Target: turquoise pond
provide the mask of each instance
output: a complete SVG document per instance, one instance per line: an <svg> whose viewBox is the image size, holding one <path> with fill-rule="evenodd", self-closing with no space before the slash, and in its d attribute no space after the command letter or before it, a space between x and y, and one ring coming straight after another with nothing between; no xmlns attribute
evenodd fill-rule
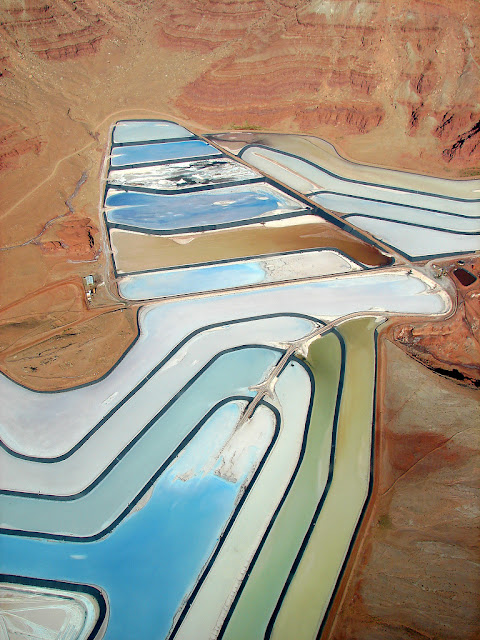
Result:
<svg viewBox="0 0 480 640"><path fill-rule="evenodd" d="M182 391L177 394L176 400L153 421L143 435L113 467L105 472L100 482L85 494L72 500L57 500L0 495L0 511L2 515L2 526L11 529L64 535L78 537L92 537L104 530L120 517L130 503L165 463L199 425L206 414L226 398L235 396L252 397L249 387L262 381L282 355L277 350L258 347L254 348L241 348L224 353L208 364L201 374L189 382ZM120 485L123 491L118 491Z"/></svg>
<svg viewBox="0 0 480 640"><path fill-rule="evenodd" d="M265 270L259 261L250 261L211 265L186 269L176 269L139 274L124 277L119 282L119 291L122 297L131 300L138 300L194 293L211 290L217 290L235 287L247 286L263 282L265 278Z"/></svg>

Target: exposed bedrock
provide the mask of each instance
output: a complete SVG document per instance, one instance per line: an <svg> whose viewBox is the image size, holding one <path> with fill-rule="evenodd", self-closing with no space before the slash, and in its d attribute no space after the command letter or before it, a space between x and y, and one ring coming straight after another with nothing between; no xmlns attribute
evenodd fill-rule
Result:
<svg viewBox="0 0 480 640"><path fill-rule="evenodd" d="M340 145L344 152L359 160L449 175L474 175L479 166L480 73L474 50L480 34L480 17L477 0L436 0L400 0L395 3L360 0L169 0L163 2L79 0L74 1L10 0L0 7L0 81L4 83L5 107L0 114L23 132L16 152L30 158L24 139L51 164L57 151L48 148L55 139L54 127L60 119L73 144L97 133L95 127L115 108L157 111L183 117L201 128L264 128L324 136ZM11 166L3 162L0 169Z"/></svg>
<svg viewBox="0 0 480 640"><path fill-rule="evenodd" d="M39 154L45 142L40 136L34 134L26 127L6 121L0 122L0 173L3 169L14 168L20 165L21 157L27 154Z"/></svg>
<svg viewBox="0 0 480 640"><path fill-rule="evenodd" d="M55 60L74 58L81 55L95 53L102 40L109 32L111 28L105 9L113 3L106 2L103 11L100 2L93 0L78 0L71 2L57 1L49 3L37 0L13 1L4 3L0 14L1 20L0 26L6 40L13 40L20 48L27 47L42 59Z"/></svg>
<svg viewBox="0 0 480 640"><path fill-rule="evenodd" d="M98 229L92 223L89 218L74 218L68 217L54 222L39 239L34 242L39 245L42 252L46 254L55 254L71 260L84 261L93 261L99 253L95 243L95 239L98 233Z"/></svg>
<svg viewBox="0 0 480 640"><path fill-rule="evenodd" d="M180 7L166 2L159 11L158 38L162 46L215 51L215 63L185 88L175 103L186 116L212 127L247 127L278 128L336 136L368 133L384 122L386 135L405 136L405 147L412 146L411 137L424 155L433 154L439 162L463 167L478 164L478 128L474 127L480 116L479 70L472 53L480 29L478 8L471 2L462 3L417 1L396 3L358 2L349 0L288 3L272 0L266 3L269 10L259 13L258 2L227 2L187 0ZM452 126L445 128L443 122L453 116Z"/></svg>

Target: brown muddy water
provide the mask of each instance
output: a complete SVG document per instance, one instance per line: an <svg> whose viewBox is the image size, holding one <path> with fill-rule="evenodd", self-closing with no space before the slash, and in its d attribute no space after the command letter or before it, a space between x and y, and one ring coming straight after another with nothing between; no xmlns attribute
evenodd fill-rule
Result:
<svg viewBox="0 0 480 640"><path fill-rule="evenodd" d="M328 247L338 249L356 261L371 266L382 266L390 263L390 258L372 246L357 239L314 216L310 215L281 221L263 223L229 229L187 234L157 235L111 229L111 238L117 271L123 273L225 260L308 249Z"/></svg>

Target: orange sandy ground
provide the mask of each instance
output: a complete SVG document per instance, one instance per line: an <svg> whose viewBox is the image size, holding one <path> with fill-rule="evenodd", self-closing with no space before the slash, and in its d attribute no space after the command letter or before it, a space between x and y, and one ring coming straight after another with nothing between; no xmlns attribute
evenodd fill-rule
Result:
<svg viewBox="0 0 480 640"><path fill-rule="evenodd" d="M449 640L475 640L480 634L480 578L478 572L479 537L478 532L478 506L480 498L480 468L478 464L480 437L479 392L457 384L428 370L391 343L391 329L387 329L379 344L378 396L373 494L322 638L333 640L418 640L422 638Z"/></svg>
<svg viewBox="0 0 480 640"><path fill-rule="evenodd" d="M450 177L471 177L479 174L478 90L480 73L474 55L480 32L480 17L477 0L399 0L395 3L338 0L324 13L320 2L284 0L241 0L230 2L188 0L163 2L86 0L73 3L12 0L0 9L0 168L2 183L0 194L1 345L0 370L34 389L66 388L103 376L137 336L135 309L126 307L101 283L92 308L86 306L80 277L92 273L102 283L112 274L109 255L99 220L99 185L111 123L122 118L173 118L199 132L249 127L317 135L333 141L343 155L358 161ZM475 391L432 372L388 342L381 342L381 362L375 492L349 569L325 636L338 639L397 640L424 638L461 639L479 637L478 582L478 533L472 524L478 501L478 439ZM463 308L443 333L416 324L411 333L424 350L408 346L409 329L397 337L402 348L409 348L416 358L440 369L478 363L476 346L469 347L470 363L457 347L478 331L478 299L462 290ZM464 313L470 327L457 334Z"/></svg>

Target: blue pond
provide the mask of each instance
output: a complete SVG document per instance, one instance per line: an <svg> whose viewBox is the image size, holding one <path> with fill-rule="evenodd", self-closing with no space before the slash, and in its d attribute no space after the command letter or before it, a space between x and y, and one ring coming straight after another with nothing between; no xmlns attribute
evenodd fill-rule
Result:
<svg viewBox="0 0 480 640"><path fill-rule="evenodd" d="M158 230L172 230L227 223L253 219L263 216L280 214L301 209L303 204L268 185L256 185L223 188L195 193L164 195L109 190L106 199L106 206L110 208L107 212L107 218L109 222L145 229Z"/></svg>
<svg viewBox="0 0 480 640"><path fill-rule="evenodd" d="M103 531L123 513L125 509L168 459L180 444L215 406L226 398L234 396L251 396L250 386L261 382L279 358L279 352L263 348L240 348L222 353L207 364L198 377L192 379L179 392L175 402L155 419L149 428L128 452L124 454L95 487L84 495L72 500L60 501L45 499L40 496L33 498L5 495L0 495L0 512L5 527L35 532L40 531L79 537L94 536Z"/></svg>
<svg viewBox="0 0 480 640"><path fill-rule="evenodd" d="M2 570L8 573L94 584L107 590L110 606L110 618L105 638L111 640L166 637L173 618L183 599L191 590L200 571L215 547L219 536L234 509L237 498L250 473L263 459L264 451L254 445L250 447L247 466L237 481L228 481L217 475L218 465L210 466L212 454L217 455L222 445L230 437L238 418L241 406L238 402L229 402L221 407L204 425L198 434L157 481L152 495L144 507L123 521L110 536L95 542L85 543L57 542L6 536L0 537L0 551L3 562Z"/></svg>
<svg viewBox="0 0 480 640"><path fill-rule="evenodd" d="M171 122L163 121L127 121L120 122L115 126L113 134L113 143L126 143L157 140L162 140L185 137L194 137L192 133L180 125Z"/></svg>
<svg viewBox="0 0 480 640"><path fill-rule="evenodd" d="M119 289L121 297L131 300L139 300L217 290L250 285L261 283L265 280L266 274L259 260L246 262L238 262L203 266L132 275L119 280Z"/></svg>
<svg viewBox="0 0 480 640"><path fill-rule="evenodd" d="M113 167L165 161L177 159L221 155L221 152L207 143L201 140L188 140L190 141L172 142L165 142L156 144L136 145L121 147L116 147L112 149L111 163Z"/></svg>
<svg viewBox="0 0 480 640"><path fill-rule="evenodd" d="M479 231L478 217L459 216L451 213L414 207L410 205L405 205L388 202L383 202L340 194L326 192L310 196L314 201L336 212L348 214L363 214L386 220L401 221L449 230L471 232Z"/></svg>

